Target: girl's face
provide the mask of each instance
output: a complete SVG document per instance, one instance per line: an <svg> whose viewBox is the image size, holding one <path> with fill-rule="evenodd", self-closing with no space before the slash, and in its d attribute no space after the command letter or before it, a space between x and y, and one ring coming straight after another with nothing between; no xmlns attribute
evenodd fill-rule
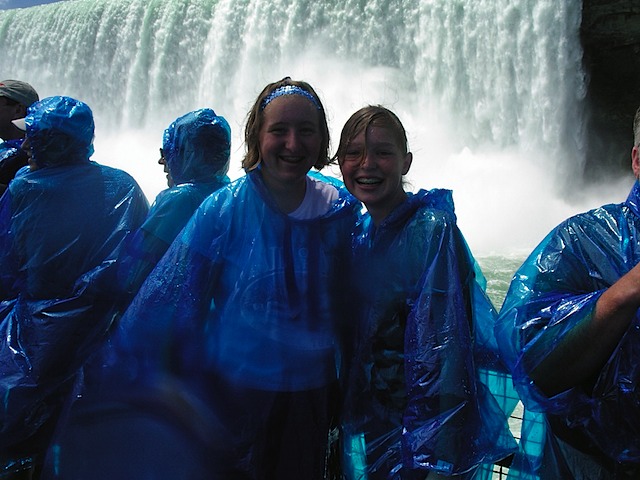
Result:
<svg viewBox="0 0 640 480"><path fill-rule="evenodd" d="M352 138L348 144L343 157L339 159L344 182L348 190L359 200L364 203L376 224L380 223L394 208L404 201L406 197L401 179L409 170L412 159L412 153L404 153L404 147L399 145L391 130L383 127L369 126L366 136L364 130Z"/></svg>
<svg viewBox="0 0 640 480"><path fill-rule="evenodd" d="M319 159L322 139L319 123L319 114L314 105L307 99L299 95L284 95L273 100L266 106L263 112L263 123L259 136L259 148L261 161L263 166L262 173L267 186L287 187L305 180L306 174Z"/></svg>

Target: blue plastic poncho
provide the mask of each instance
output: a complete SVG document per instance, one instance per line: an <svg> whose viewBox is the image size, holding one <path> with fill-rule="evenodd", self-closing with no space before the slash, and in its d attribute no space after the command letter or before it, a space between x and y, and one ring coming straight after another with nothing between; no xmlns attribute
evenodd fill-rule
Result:
<svg viewBox="0 0 640 480"><path fill-rule="evenodd" d="M357 307L360 311L355 350L348 381L344 423L347 476L351 479L424 478L430 470L448 475L472 472L482 463L492 463L514 451L517 446L508 429L506 418L484 384L479 381L474 351L477 343L472 331L483 328L483 335L490 338L495 312L480 283L484 279L475 275L475 262L456 224L451 193L447 190L422 191L411 195L376 228L368 215L360 225L355 238L354 285L357 291Z"/></svg>
<svg viewBox="0 0 640 480"><path fill-rule="evenodd" d="M15 176L19 169L27 165L27 154L20 148L24 139L17 139L0 142L0 196L5 191L8 184Z"/></svg>
<svg viewBox="0 0 640 480"><path fill-rule="evenodd" d="M186 348L181 336L170 335L170 329L186 329L181 335L196 335L203 350L198 353L200 364L190 366L204 372L212 369L246 386L275 391L295 391L323 386L335 379L336 322L339 318L336 301L341 291L336 283L337 271L346 264L337 262L347 256L348 231L353 224L357 207L354 198L343 192L331 211L320 219L297 221L279 212L273 204L261 180L260 172L248 175L216 192L202 204L143 287L122 320L123 329L131 329L122 342L128 344L138 357L158 361L157 353L169 348L185 361L196 353L193 348ZM208 341L201 341L203 332Z"/></svg>
<svg viewBox="0 0 640 480"><path fill-rule="evenodd" d="M26 123L33 154L41 168L14 179L0 201L0 352L0 449L25 441L25 449L38 449L32 436L54 417L77 369L95 345L95 341L108 327L109 300L100 294L103 282L113 269L113 264L126 234L140 225L148 210L148 204L140 188L128 174L90 161L88 156L93 135L93 123L90 110L85 104L66 97L50 97L29 107Z"/></svg>
<svg viewBox="0 0 640 480"><path fill-rule="evenodd" d="M139 287L197 208L208 195L230 181L226 175L229 165L231 138L230 128L226 120L211 109L206 108L191 112L177 119L165 130L163 140L163 151L171 177L176 185L161 192L156 198L144 223L128 242L126 250L119 260L119 281L126 297L136 292Z"/></svg>
<svg viewBox="0 0 640 480"><path fill-rule="evenodd" d="M328 213L312 220L296 220L278 211L257 170L212 193L201 205L142 286L116 329L104 360L97 363L104 368L94 386L102 393L94 398L89 390L74 406L75 418L89 418L90 426L77 429L74 438L93 440L92 434L111 400L136 417L159 411L163 414L155 418L165 426L179 422L184 431L205 432L191 450L205 449L208 478L236 478L217 472L227 469L252 473L254 445L260 441L264 448L279 441L260 437L271 416L286 413L270 411L274 399L327 387L336 381L339 356L339 332L345 313L341 299L345 291L342 281L350 252L350 236L360 205L343 187ZM68 435L59 442L53 463L59 465L62 479L67 468L74 469L83 462ZM312 432L300 432L306 442ZM327 442L327 431L321 441Z"/></svg>
<svg viewBox="0 0 640 480"><path fill-rule="evenodd" d="M496 325L496 334L504 359L512 370L515 384L532 420L524 422L522 436L525 452L515 462L522 478L534 478L542 470L554 469L562 476L564 461L553 431L545 430L553 419L554 430L567 440L569 435L579 442L575 447L583 451L589 451L597 463L640 465L640 398L636 386L640 379L640 341L638 337L640 318L638 314L616 349L592 385L575 387L548 399L529 378L529 369L533 368L553 350L555 344L567 336L584 319L592 315L600 295L640 261L640 185L636 182L624 204L610 204L570 218L559 225L543 240L515 274ZM556 332L552 335L544 335L551 326Z"/></svg>

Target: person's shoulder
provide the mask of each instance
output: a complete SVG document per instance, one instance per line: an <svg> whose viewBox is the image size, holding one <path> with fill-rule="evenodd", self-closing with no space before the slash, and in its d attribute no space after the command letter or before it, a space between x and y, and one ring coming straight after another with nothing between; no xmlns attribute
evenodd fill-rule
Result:
<svg viewBox="0 0 640 480"><path fill-rule="evenodd" d="M307 186L308 190L307 194L311 202L316 203L320 203L326 205L328 210L332 204L336 201L339 196L339 189L334 185L325 181L309 176L307 178Z"/></svg>
<svg viewBox="0 0 640 480"><path fill-rule="evenodd" d="M427 223L439 225L443 228L455 226L457 221L454 207L452 190L443 189L421 190L414 194L409 194L407 202L411 211L413 211L413 217L417 223Z"/></svg>
<svg viewBox="0 0 640 480"><path fill-rule="evenodd" d="M137 184L133 176L124 170L114 167L102 164L92 161L91 161L86 164L89 168L93 168L97 169L107 178L115 179L119 180L123 182L133 183Z"/></svg>
<svg viewBox="0 0 640 480"><path fill-rule="evenodd" d="M361 217L363 208L361 202L354 197L347 189L343 182L339 179L331 176L325 175L316 171L311 171L307 177L319 191L323 192L324 197L330 200L331 206L327 215L332 216L338 214L357 218Z"/></svg>
<svg viewBox="0 0 640 480"><path fill-rule="evenodd" d="M244 175L237 179L226 184L215 190L204 198L200 209L220 209L223 205L229 207L230 207L242 200L242 195L247 192L248 181L248 176Z"/></svg>
<svg viewBox="0 0 640 480"><path fill-rule="evenodd" d="M157 208L188 202L193 196L193 190L186 183L181 185L175 186L162 190L155 198L153 206Z"/></svg>
<svg viewBox="0 0 640 480"><path fill-rule="evenodd" d="M602 225L602 224L611 226L617 224L622 216L624 216L626 208L624 204L620 203L605 204L583 212L577 213L568 217L557 226L555 230L572 230L579 229L583 230L591 226Z"/></svg>

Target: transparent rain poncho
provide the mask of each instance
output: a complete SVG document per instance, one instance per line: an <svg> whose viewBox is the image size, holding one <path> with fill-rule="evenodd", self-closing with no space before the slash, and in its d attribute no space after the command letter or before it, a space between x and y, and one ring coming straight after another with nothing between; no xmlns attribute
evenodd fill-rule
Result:
<svg viewBox="0 0 640 480"><path fill-rule="evenodd" d="M229 125L223 117L217 116L212 109L206 108L187 113L178 118L165 130L163 138L163 150L166 163L174 185L158 194L146 220L139 230L128 241L125 253L119 260L119 281L127 294L123 299L135 293L141 284L201 203L211 193L229 182L227 175L229 164L231 133Z"/></svg>
<svg viewBox="0 0 640 480"><path fill-rule="evenodd" d="M356 289L355 307L359 320L355 335L356 343L348 377L344 417L345 470L349 479L424 479L430 470L449 475L473 475L481 464L490 464L509 455L517 446L509 431L505 414L480 378L479 367L495 369L498 365L492 333L495 312L484 291L484 280L456 224L451 193L447 190L420 191L411 195L376 228L367 215L355 235L355 255L352 282Z"/></svg>
<svg viewBox="0 0 640 480"><path fill-rule="evenodd" d="M86 424L73 430L74 443L63 438L55 449L57 455L52 463L58 465L63 479L67 467L73 468L85 460L73 445L93 442L95 428L110 428L114 435L137 419L122 425L108 412L125 410L131 419L148 418L152 412L163 412L154 418L167 434L181 439L188 432L191 453L205 451L200 459L211 478L235 478L218 472L230 470L253 474L250 459L256 439L271 415L270 404L283 393L313 391L335 384L340 356L340 333L348 319L343 301L345 271L350 253L350 235L361 206L343 187L328 213L315 219L297 220L279 212L264 184L258 169L214 192L203 202L143 284L116 329L97 371L93 371L95 397L89 389L75 405L75 418L87 419ZM127 464L132 468L145 461L141 456ZM149 436L150 445L158 441L159 435ZM154 478L169 478L165 472ZM147 471L155 466L141 465ZM197 467L195 460L188 468Z"/></svg>
<svg viewBox="0 0 640 480"><path fill-rule="evenodd" d="M640 463L640 398L637 387L640 377L640 341L638 337L640 318L638 313L613 353L592 384L575 387L549 398L536 387L528 373L546 357L560 341L585 319L593 315L595 306L602 293L640 261L640 186L636 181L625 203L606 205L568 219L555 228L538 246L515 274L496 325L496 334L504 359L512 370L515 384L527 410L522 428L523 454L517 456L513 466L520 478L535 478L541 471L554 472L550 478L568 478L561 452L548 422L553 419L555 430L579 439L581 451L589 450L606 463L639 467Z"/></svg>
<svg viewBox="0 0 640 480"><path fill-rule="evenodd" d="M27 165L27 158L26 153L20 148L24 139L13 139L15 140L0 141L0 195L4 192L10 180L14 178L19 169Z"/></svg>
<svg viewBox="0 0 640 480"><path fill-rule="evenodd" d="M111 299L103 295L101 289L107 284L125 235L140 226L148 211L148 203L137 183L125 172L97 164L88 159L92 151L93 123L91 112L85 104L66 97L49 97L31 106L25 120L34 158L40 168L13 179L0 202L0 383L0 449L28 439L54 416L78 368L108 327ZM36 448L37 440L30 439L25 442L25 448Z"/></svg>

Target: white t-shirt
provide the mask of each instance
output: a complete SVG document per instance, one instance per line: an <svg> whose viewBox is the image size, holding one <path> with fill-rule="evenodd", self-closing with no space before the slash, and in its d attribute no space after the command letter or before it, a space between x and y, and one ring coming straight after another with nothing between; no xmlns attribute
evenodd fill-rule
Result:
<svg viewBox="0 0 640 480"><path fill-rule="evenodd" d="M290 217L299 220L306 220L322 216L328 212L335 201L338 197L338 191L336 187L308 176L306 178L306 190L304 198L302 202L298 208L289 214Z"/></svg>

